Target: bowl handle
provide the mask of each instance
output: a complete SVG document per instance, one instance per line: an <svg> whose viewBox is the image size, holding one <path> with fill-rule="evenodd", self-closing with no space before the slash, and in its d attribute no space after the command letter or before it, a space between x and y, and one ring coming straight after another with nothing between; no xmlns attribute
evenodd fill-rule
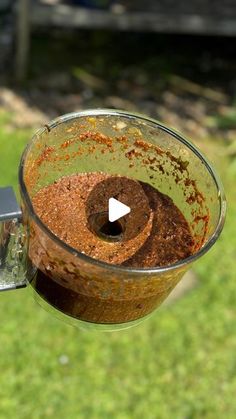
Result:
<svg viewBox="0 0 236 419"><path fill-rule="evenodd" d="M21 221L22 219L22 212L18 204L12 187L1 187L0 190L0 291L22 288L27 286L27 257L28 239L26 231Z"/></svg>

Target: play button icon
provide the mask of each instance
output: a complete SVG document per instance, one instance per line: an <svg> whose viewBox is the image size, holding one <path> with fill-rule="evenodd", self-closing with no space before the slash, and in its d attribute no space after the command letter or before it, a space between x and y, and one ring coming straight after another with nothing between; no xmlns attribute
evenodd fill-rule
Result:
<svg viewBox="0 0 236 419"><path fill-rule="evenodd" d="M146 193L146 185L134 179L130 179L124 176L114 175L107 175L106 178L96 183L90 192L86 200L86 206L85 206L87 222L87 227L91 232L104 241L115 242L124 242L132 240L133 238L142 233L152 216L151 207L149 201L149 197Z"/></svg>
<svg viewBox="0 0 236 419"><path fill-rule="evenodd" d="M130 213L131 209L130 207L126 205L114 198L109 198L108 207L108 217L110 222L114 222L118 220L129 213Z"/></svg>

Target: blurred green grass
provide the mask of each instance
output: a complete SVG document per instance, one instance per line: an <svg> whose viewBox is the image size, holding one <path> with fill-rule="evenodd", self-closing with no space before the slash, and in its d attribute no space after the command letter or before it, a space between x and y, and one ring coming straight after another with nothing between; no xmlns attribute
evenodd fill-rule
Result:
<svg viewBox="0 0 236 419"><path fill-rule="evenodd" d="M208 141L207 147L221 174L225 185L229 203L227 222L223 233L216 246L194 266L200 280L199 286L189 294L172 306L159 309L152 318L135 328L123 332L105 333L80 331L59 321L38 306L32 297L29 289L8 292L0 294L0 340L0 418L23 419L53 418L62 419L104 419L108 418L123 419L171 419L214 419L219 418L236 419L236 326L235 259L236 237L233 233L235 222L236 198L233 194L235 189L235 173L223 152L223 145ZM2 112L0 116L0 185L14 184L17 188L17 171L20 155L31 134L30 130L15 130L8 127L10 116Z"/></svg>

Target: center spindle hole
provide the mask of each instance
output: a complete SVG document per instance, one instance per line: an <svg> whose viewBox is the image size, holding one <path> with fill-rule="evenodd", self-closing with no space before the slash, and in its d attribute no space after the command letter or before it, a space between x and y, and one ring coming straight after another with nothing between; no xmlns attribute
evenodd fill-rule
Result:
<svg viewBox="0 0 236 419"><path fill-rule="evenodd" d="M105 224L101 226L100 231L103 234L108 236L112 236L115 237L120 235L123 233L123 229L121 223L117 220L113 222L111 222L108 220Z"/></svg>
<svg viewBox="0 0 236 419"><path fill-rule="evenodd" d="M125 229L124 222L117 220L113 222L110 222L108 218L108 214L106 213L102 213L98 214L95 214L91 216L90 215L89 223L92 231L102 239L108 241L113 241L111 242L123 240L122 239L123 235Z"/></svg>

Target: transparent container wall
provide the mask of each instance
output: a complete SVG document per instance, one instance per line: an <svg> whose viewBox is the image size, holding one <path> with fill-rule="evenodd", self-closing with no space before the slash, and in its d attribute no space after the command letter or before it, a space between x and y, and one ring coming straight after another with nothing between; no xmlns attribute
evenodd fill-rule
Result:
<svg viewBox="0 0 236 419"><path fill-rule="evenodd" d="M33 263L38 269L37 273L31 283L40 296L55 308L68 315L83 321L102 324L119 324L136 320L152 312L169 294L181 278L187 267L176 269L174 271L151 275L146 273L139 275L132 271L124 272L109 269L86 261L65 250L45 233L39 230L35 223L31 221L31 230L33 234L31 238L29 256Z"/></svg>
<svg viewBox="0 0 236 419"><path fill-rule="evenodd" d="M42 187L51 183L62 176L71 174L95 171L101 171L112 174L118 174L131 177L148 183L169 195L184 214L191 226L193 232L198 239L198 247L212 235L218 221L220 209L218 191L215 181L202 159L191 149L189 145L182 142L168 132L151 124L133 117L105 116L107 115L82 117L76 120L69 120L50 128L45 128L35 136L34 141L28 154L25 164L25 179L29 193L31 197ZM151 148L146 149L146 145L142 141L149 143ZM107 136L111 141L107 142Z"/></svg>
<svg viewBox="0 0 236 419"><path fill-rule="evenodd" d="M69 115L61 118L37 132L24 158L24 180L30 199L41 188L65 175L95 171L123 175L146 182L170 196L183 213L188 221L195 239L195 251L199 250L215 231L221 210L219 193L214 178L203 160L189 144L164 128L144 119L125 115L117 115L113 113L109 114L80 116L76 117ZM75 255L56 241L29 216L28 222L30 227L29 256L40 275L36 276L32 284L43 298L59 310L76 318L97 323L121 323L137 319L149 313L163 301L179 280L188 266L160 273L141 273L119 271L114 267L102 266L88 259Z"/></svg>

